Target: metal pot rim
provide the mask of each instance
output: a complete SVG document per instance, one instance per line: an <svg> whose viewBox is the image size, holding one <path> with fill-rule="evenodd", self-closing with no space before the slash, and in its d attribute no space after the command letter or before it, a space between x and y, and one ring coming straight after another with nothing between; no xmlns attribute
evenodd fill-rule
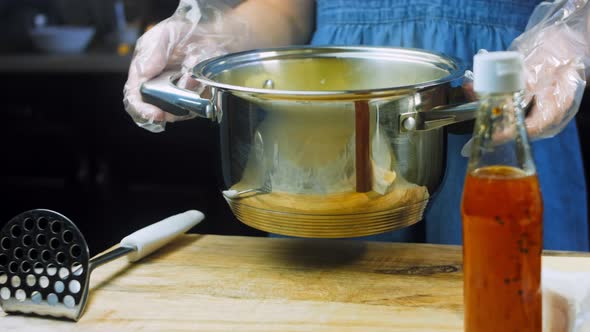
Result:
<svg viewBox="0 0 590 332"><path fill-rule="evenodd" d="M260 95L266 98L311 99L346 99L362 97L374 98L400 94L448 83L464 76L464 67L461 62L454 58L441 53L414 48L361 46L291 46L278 48L258 49L228 54L212 58L201 62L192 69L192 78L198 81L206 86L255 95ZM331 55L345 55L349 57L370 57L383 59L383 57L400 56L434 65L449 72L449 74L439 79L408 85L374 89L354 90L339 90L319 91L289 90L254 88L218 82L209 78L213 75L240 65L262 60L273 60L302 58L325 57Z"/></svg>

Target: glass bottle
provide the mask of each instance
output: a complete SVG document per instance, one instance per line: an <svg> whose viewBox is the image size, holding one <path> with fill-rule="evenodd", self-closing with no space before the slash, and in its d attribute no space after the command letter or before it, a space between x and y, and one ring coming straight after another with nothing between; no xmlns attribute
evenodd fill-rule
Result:
<svg viewBox="0 0 590 332"><path fill-rule="evenodd" d="M475 55L474 60L474 90L480 97L480 107L475 124L473 142L462 196L463 250L464 278L465 330L470 332L501 331L542 331L541 305L541 283L542 222L543 206L540 188L524 122L523 106L524 86L523 59L518 52L491 52Z"/></svg>

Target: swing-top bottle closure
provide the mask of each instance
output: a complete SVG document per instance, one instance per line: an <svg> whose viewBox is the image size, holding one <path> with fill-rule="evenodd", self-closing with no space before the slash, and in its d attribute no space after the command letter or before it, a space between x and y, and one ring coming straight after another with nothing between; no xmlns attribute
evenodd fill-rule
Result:
<svg viewBox="0 0 590 332"><path fill-rule="evenodd" d="M525 89L524 66L523 56L520 53L512 51L505 51L503 52L494 52L478 54L474 56L474 91L479 94L487 94L512 93Z"/></svg>

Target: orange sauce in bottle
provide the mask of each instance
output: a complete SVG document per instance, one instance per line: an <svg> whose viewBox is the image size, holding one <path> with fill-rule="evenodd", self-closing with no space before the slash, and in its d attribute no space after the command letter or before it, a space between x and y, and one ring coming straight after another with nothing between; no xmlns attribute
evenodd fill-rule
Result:
<svg viewBox="0 0 590 332"><path fill-rule="evenodd" d="M507 166L490 166L477 169L467 175L464 187L462 206L464 252L464 278L465 331L483 332L542 331L541 275L542 227L542 200L537 175L528 175L519 169Z"/></svg>

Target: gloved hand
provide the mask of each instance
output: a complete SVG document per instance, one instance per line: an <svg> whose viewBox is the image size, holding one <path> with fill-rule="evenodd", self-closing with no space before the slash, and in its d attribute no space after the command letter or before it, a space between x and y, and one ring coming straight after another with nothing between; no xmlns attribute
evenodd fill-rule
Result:
<svg viewBox="0 0 590 332"><path fill-rule="evenodd" d="M128 78L124 88L124 103L125 109L133 119L137 125L153 132L160 132L164 130L166 123L194 117L193 115L180 117L167 113L152 105L143 102L140 92L141 84L155 77L166 69L182 70L183 74L177 85L182 88L194 89L197 85L195 81L190 79L189 70L199 62L211 57L224 54L228 45L244 35L245 31L242 27L238 28L239 22L227 23L224 13L228 11L230 7L225 6L222 1L181 0L175 13L169 18L161 22L149 30L138 40L133 58L129 69Z"/></svg>
<svg viewBox="0 0 590 332"><path fill-rule="evenodd" d="M536 139L552 137L561 132L578 111L586 84L586 79L584 61L590 54L588 47L590 42L587 36L563 23L559 23L534 31L527 32L512 43L511 49L521 52L524 56L527 94L529 100L534 95L535 103L525 121L528 133L532 140Z"/></svg>
<svg viewBox="0 0 590 332"><path fill-rule="evenodd" d="M534 102L525 122L529 136L533 140L552 137L561 132L575 115L579 109L586 84L586 73L585 68L590 66L590 3L586 0L568 0L566 1L544 2L537 6L530 19L525 32L513 41L508 49L523 53L526 75L526 89L527 99ZM464 87L466 96L476 98L471 82L467 81ZM469 157L471 139L463 148L461 152L462 156Z"/></svg>
<svg viewBox="0 0 590 332"><path fill-rule="evenodd" d="M588 33L590 18L590 5L587 0L563 0L565 1L544 2L537 6L531 16L525 32L514 40L510 48L523 54L526 71L526 82L528 97L535 96L535 103L530 113L525 120L528 132L532 139L537 139L551 137L561 132L578 111L586 83L586 74L584 68L590 64L590 39Z"/></svg>

